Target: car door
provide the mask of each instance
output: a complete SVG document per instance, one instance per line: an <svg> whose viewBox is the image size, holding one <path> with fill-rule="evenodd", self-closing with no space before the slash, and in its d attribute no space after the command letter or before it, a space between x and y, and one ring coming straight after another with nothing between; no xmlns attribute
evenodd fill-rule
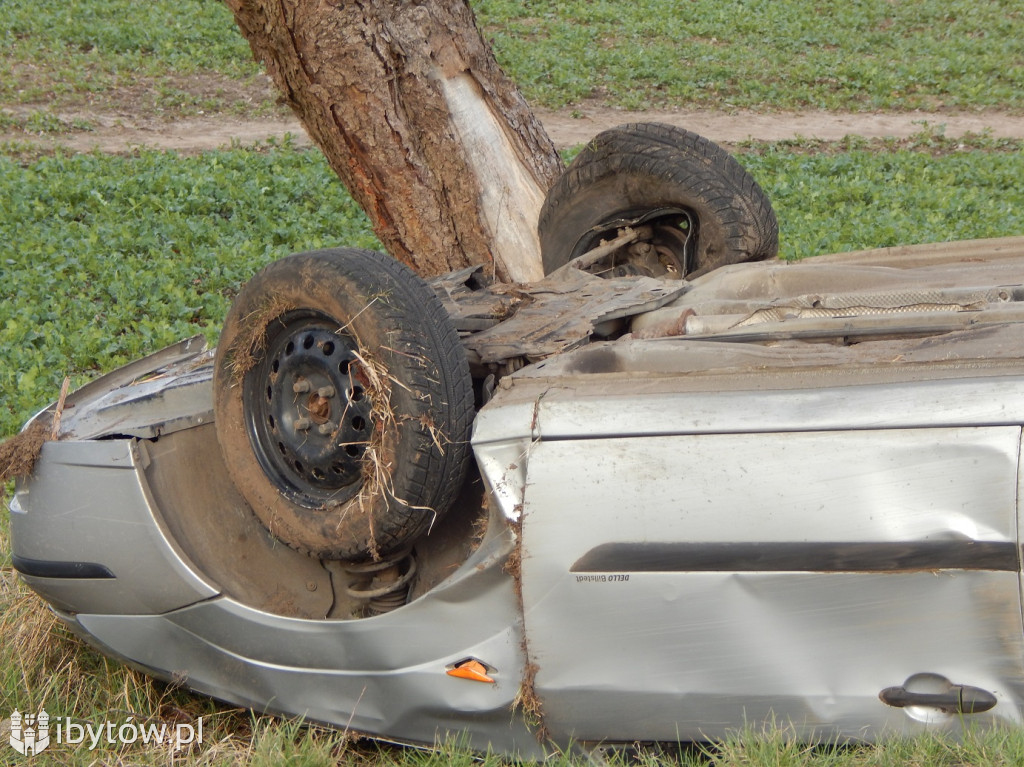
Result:
<svg viewBox="0 0 1024 767"><path fill-rule="evenodd" d="M531 449L527 468L522 525L522 589L529 658L536 668L534 684L550 732L583 740L676 740L718 736L749 724L773 722L805 736L854 735L1000 720L1020 722L1024 681L1017 520L1020 427L996 426L779 430L761 433L702 433L629 436L542 437ZM951 709L948 701L968 701L969 717Z"/></svg>

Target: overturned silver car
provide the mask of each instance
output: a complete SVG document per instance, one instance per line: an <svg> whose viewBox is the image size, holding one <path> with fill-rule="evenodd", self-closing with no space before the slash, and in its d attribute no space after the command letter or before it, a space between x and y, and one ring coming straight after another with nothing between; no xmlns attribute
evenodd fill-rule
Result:
<svg viewBox="0 0 1024 767"><path fill-rule="evenodd" d="M709 213L704 192L637 184L628 165L596 173L593 144L547 211L546 280L525 286L491 284L472 268L426 284L385 256L350 249L301 254L268 266L239 295L216 352L188 340L90 383L67 399L58 440L46 443L33 475L20 482L11 509L14 566L73 631L113 657L218 699L418 745L460 733L471 747L536 758L563 746L708 739L759 722L786 723L801 739L854 738L1021 723L1024 713L1024 651L1019 527L1024 380L1024 237L871 251L786 263L772 259L774 218L755 184L718 159L709 171L737 194L747 227L729 245L728 216Z"/></svg>

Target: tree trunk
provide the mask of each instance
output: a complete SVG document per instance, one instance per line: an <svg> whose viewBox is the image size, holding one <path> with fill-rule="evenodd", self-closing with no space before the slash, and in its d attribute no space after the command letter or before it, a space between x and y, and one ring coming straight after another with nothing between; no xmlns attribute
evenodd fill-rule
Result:
<svg viewBox="0 0 1024 767"><path fill-rule="evenodd" d="M544 194L561 170L561 162L551 142L512 81L501 70L479 32L472 12L463 0L226 0L256 57L263 64L333 168L371 219L376 233L390 253L426 277L474 264L490 263L500 280L527 281L543 276L536 225Z"/></svg>

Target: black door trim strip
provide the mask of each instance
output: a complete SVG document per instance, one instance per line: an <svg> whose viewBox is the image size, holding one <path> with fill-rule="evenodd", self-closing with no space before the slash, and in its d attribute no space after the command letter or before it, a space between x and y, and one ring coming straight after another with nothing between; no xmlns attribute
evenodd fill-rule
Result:
<svg viewBox="0 0 1024 767"><path fill-rule="evenodd" d="M917 541L913 542L826 542L678 543L664 542L632 543L606 543L593 548L576 561L570 570L575 573L602 572L845 572L880 573L950 570L1020 571L1020 560L1016 544L1009 542L949 541Z"/></svg>
<svg viewBox="0 0 1024 767"><path fill-rule="evenodd" d="M12 565L20 574L32 577L74 579L112 579L116 577L110 569L101 564L89 562L40 560L11 555Z"/></svg>

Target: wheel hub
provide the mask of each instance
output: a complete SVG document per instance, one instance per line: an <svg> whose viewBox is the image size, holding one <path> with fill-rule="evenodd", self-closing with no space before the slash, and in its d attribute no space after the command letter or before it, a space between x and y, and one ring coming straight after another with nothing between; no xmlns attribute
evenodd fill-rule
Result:
<svg viewBox="0 0 1024 767"><path fill-rule="evenodd" d="M612 277L645 276L666 279L683 279L690 270L698 234L696 218L684 209L661 208L641 214L625 213L617 214L593 229L576 244L572 258L586 252L605 239L612 239L623 232L623 227L629 227L643 233L642 239L618 250L589 267L588 271L599 275Z"/></svg>
<svg viewBox="0 0 1024 767"><path fill-rule="evenodd" d="M355 340L340 331L337 322L316 312L291 312L271 322L267 329L266 355L246 374L243 385L243 403L250 440L265 473L280 490L300 504L316 507L328 501L342 502L355 495L362 483L362 459L372 433L371 402L366 390L366 377L359 362Z"/></svg>

